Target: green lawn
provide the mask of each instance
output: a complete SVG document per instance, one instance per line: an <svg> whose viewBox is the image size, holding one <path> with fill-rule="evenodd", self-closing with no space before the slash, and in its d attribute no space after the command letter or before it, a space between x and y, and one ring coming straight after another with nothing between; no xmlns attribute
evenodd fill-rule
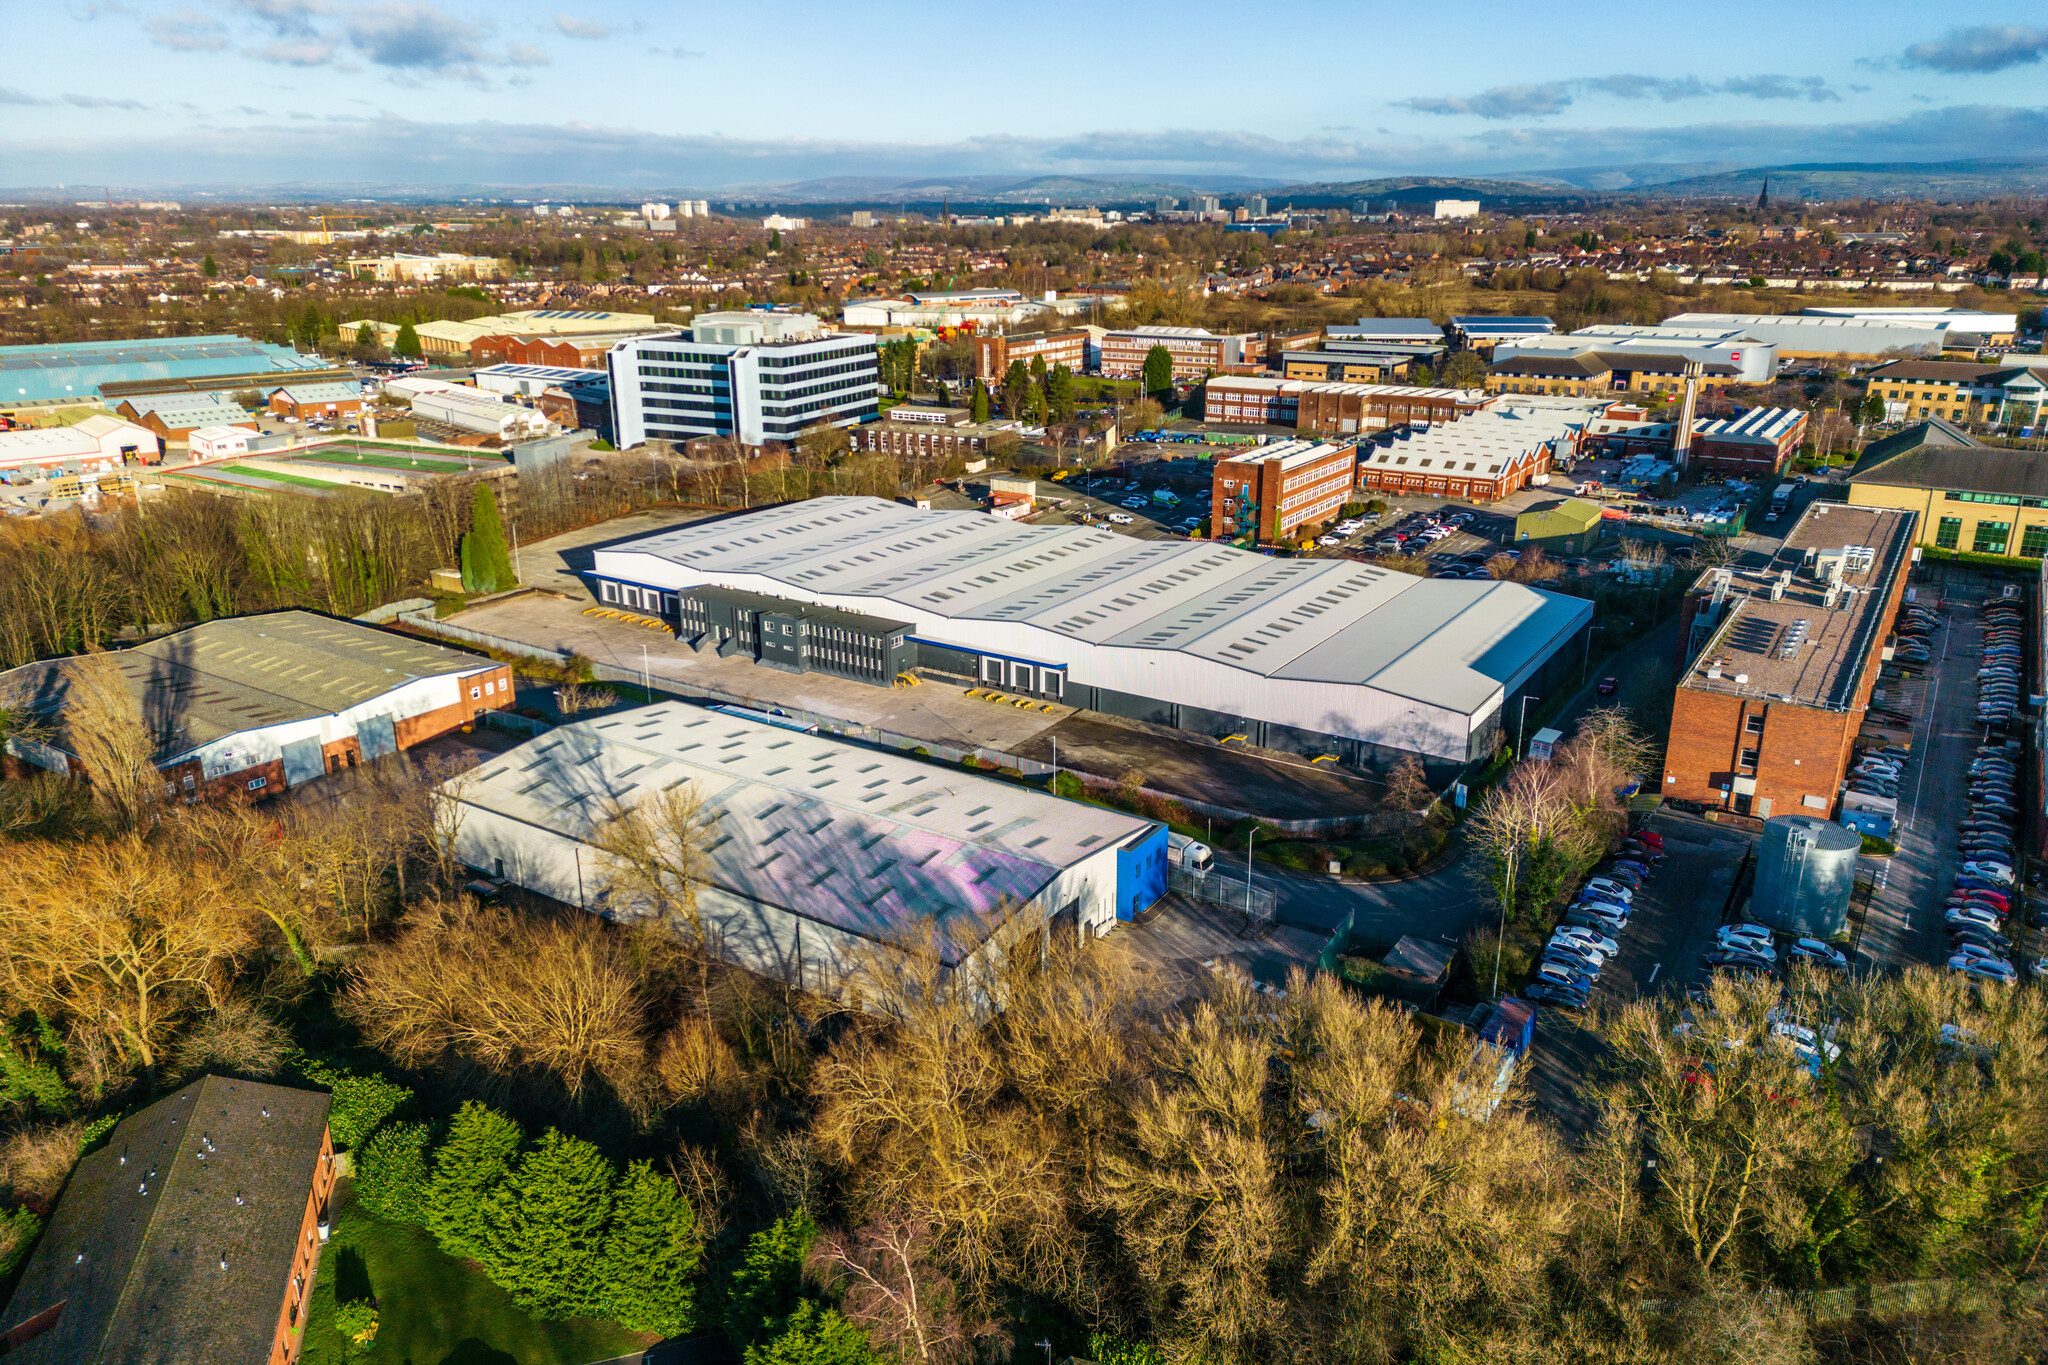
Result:
<svg viewBox="0 0 2048 1365"><path fill-rule="evenodd" d="M318 449L293 453L283 457L295 460L343 464L357 464L405 470L416 469L431 471L438 469L454 472L491 467L492 461L468 459L464 457L440 452L421 452L416 458L400 454L389 454L337 449L332 450Z"/></svg>
<svg viewBox="0 0 2048 1365"><path fill-rule="evenodd" d="M223 471L235 473L248 478L330 492L337 491L347 486L332 482L256 468L240 464L229 464L218 467Z"/></svg>
<svg viewBox="0 0 2048 1365"><path fill-rule="evenodd" d="M353 1358L362 1365L581 1365L642 1349L654 1339L610 1323L590 1320L543 1322L529 1317L512 1303L509 1295L468 1264L443 1254L425 1230L379 1219L352 1204L342 1211L329 1244L324 1248L306 1321L302 1365L344 1365L346 1342L331 1326L337 1302L374 1298L380 1314L376 1340Z"/></svg>

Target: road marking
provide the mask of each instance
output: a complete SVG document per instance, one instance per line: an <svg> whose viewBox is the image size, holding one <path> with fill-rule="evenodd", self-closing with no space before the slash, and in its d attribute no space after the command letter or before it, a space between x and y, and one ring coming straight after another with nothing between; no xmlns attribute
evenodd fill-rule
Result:
<svg viewBox="0 0 2048 1365"><path fill-rule="evenodd" d="M1661 963L1655 963L1653 967L1646 984L1654 984L1655 981L1661 968Z"/></svg>

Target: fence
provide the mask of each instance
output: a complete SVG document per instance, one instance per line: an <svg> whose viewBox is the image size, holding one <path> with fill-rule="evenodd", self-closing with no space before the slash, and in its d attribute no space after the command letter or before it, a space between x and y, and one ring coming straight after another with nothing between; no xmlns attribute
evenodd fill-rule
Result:
<svg viewBox="0 0 2048 1365"><path fill-rule="evenodd" d="M1262 937L1271 927L1277 915L1277 896L1272 889L1225 876L1215 870L1201 876L1177 867L1170 870L1169 891L1237 911L1245 917L1240 936L1247 938Z"/></svg>
<svg viewBox="0 0 2048 1365"><path fill-rule="evenodd" d="M1337 970L1337 959L1349 945L1354 926L1356 910L1350 910L1334 929L1320 950L1318 956L1318 969L1325 973L1335 974Z"/></svg>

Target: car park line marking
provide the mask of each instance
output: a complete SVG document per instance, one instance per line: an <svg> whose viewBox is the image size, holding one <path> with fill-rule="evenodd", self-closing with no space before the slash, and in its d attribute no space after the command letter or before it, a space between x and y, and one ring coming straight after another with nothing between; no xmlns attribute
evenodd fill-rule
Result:
<svg viewBox="0 0 2048 1365"><path fill-rule="evenodd" d="M1661 967L1661 963L1654 963L1646 984L1654 984Z"/></svg>

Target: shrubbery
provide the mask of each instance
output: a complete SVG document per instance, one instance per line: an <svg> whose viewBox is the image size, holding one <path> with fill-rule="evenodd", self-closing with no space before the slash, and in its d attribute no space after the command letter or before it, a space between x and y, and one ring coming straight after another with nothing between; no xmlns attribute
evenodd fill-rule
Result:
<svg viewBox="0 0 2048 1365"><path fill-rule="evenodd" d="M309 1085L329 1089L332 1099L328 1125L336 1150L352 1150L412 1097L412 1090L376 1073L357 1071L338 1061L304 1052L293 1052L290 1067Z"/></svg>

